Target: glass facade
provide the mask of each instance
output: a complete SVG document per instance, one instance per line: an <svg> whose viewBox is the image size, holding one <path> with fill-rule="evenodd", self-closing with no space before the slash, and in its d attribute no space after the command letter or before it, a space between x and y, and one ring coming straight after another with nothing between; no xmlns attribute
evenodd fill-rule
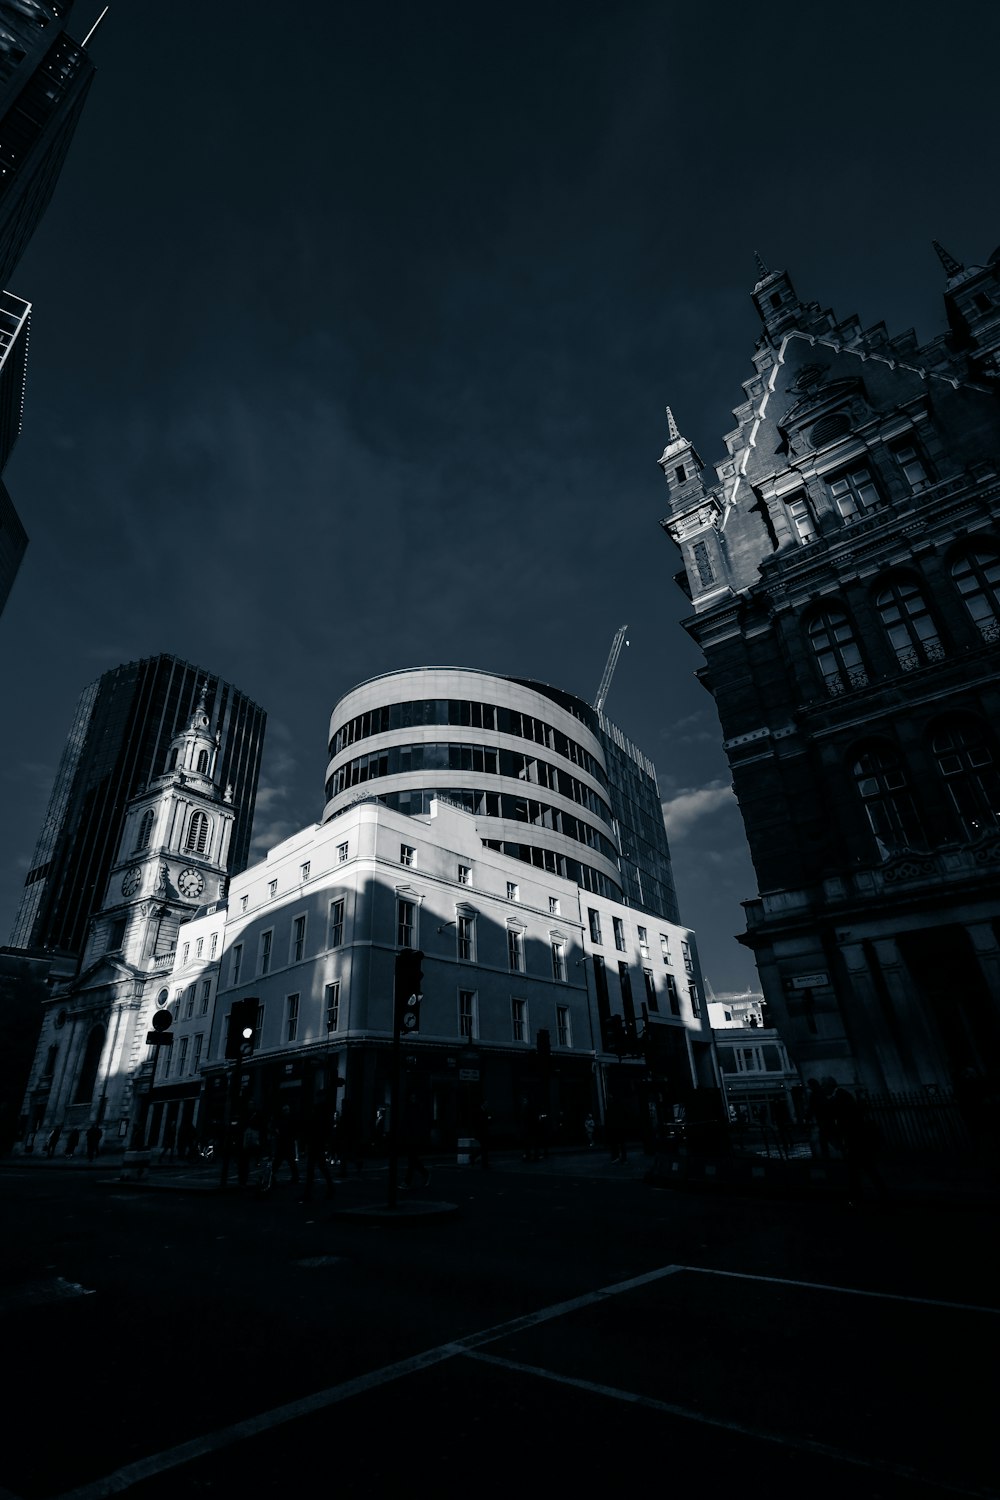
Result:
<svg viewBox="0 0 1000 1500"><path fill-rule="evenodd" d="M483 842L505 854L574 881L585 889L679 921L668 845L654 767L617 728L581 699L532 680L498 677L458 668L427 669L385 675L352 691L336 708L331 720L325 818L329 819L357 798L359 788L395 810L412 815L427 815L435 798L453 803L478 817L523 826L523 836L507 828ZM416 696L412 690L432 682L436 689L454 684L454 696ZM422 730L460 727L468 734L429 736ZM592 852L578 858L565 846L568 839ZM510 740L530 741L530 745L511 745ZM385 701L371 702L378 691ZM494 702L487 696L495 684Z"/></svg>
<svg viewBox="0 0 1000 1500"><path fill-rule="evenodd" d="M237 873L247 866L266 715L241 692L203 669L169 656L158 656L111 669L83 692L71 727L11 938L13 947L51 947L71 953L82 953L90 917L100 905L119 845L128 801L165 769L171 741L188 723L197 703L202 682L207 684L206 710L221 736L215 777L219 787L232 786L235 818L229 858L229 873Z"/></svg>

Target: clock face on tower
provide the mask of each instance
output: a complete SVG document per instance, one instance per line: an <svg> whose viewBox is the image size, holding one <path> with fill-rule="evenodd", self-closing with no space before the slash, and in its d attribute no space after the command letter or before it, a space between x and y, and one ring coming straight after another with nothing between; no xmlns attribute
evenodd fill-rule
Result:
<svg viewBox="0 0 1000 1500"><path fill-rule="evenodd" d="M140 887L142 878L141 871L137 868L131 868L124 876L121 883L121 890L123 895L127 897L132 895Z"/></svg>
<svg viewBox="0 0 1000 1500"><path fill-rule="evenodd" d="M178 877L177 886L182 896L190 898L199 896L205 888L204 876L197 870L189 868L182 871Z"/></svg>

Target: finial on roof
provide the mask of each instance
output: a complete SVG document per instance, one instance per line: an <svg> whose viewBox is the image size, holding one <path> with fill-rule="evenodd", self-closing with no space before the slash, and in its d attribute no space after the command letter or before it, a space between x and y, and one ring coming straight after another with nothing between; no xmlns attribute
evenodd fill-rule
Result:
<svg viewBox="0 0 1000 1500"><path fill-rule="evenodd" d="M936 240L932 240L932 244L949 279L962 273L966 268L959 262Z"/></svg>
<svg viewBox="0 0 1000 1500"><path fill-rule="evenodd" d="M671 409L668 405L666 408L666 414L668 422L668 441L675 441L680 439L680 434L675 420L672 413Z"/></svg>
<svg viewBox="0 0 1000 1500"><path fill-rule="evenodd" d="M203 714L206 710L206 703L208 688L208 683L206 679L200 686L198 702L197 701L196 711Z"/></svg>
<svg viewBox="0 0 1000 1500"><path fill-rule="evenodd" d="M755 251L754 256L758 274L758 283L766 279L771 273L769 269L765 264L760 256L759 252Z"/></svg>

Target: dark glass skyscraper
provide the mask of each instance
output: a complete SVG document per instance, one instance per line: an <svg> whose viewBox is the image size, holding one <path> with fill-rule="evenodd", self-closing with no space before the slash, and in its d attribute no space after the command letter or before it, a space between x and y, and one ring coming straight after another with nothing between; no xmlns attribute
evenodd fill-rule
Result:
<svg viewBox="0 0 1000 1500"><path fill-rule="evenodd" d="M36 0L0 0L0 288L5 289L48 205L64 161L94 74L94 67L84 50L64 33L73 0L57 4ZM4 468L20 430L30 305L5 290L0 290L0 471ZM27 536L6 490L0 492L0 607L2 611L27 544Z"/></svg>
<svg viewBox="0 0 1000 1500"><path fill-rule="evenodd" d="M129 799L165 769L171 741L192 717L202 684L207 684L206 707L213 728L219 731L218 783L230 787L236 815L228 869L234 874L247 866L266 717L265 712L230 684L196 666L162 654L112 669L83 691L69 734L11 938L12 947L56 949L79 955L83 950L90 918L99 905L116 852Z"/></svg>

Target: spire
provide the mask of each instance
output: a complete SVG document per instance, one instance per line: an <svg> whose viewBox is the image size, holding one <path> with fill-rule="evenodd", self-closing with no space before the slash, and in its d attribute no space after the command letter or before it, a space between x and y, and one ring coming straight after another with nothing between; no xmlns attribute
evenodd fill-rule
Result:
<svg viewBox="0 0 1000 1500"><path fill-rule="evenodd" d="M668 422L668 441L672 442L680 439L680 434L678 429L670 407L668 405L665 409Z"/></svg>
<svg viewBox="0 0 1000 1500"><path fill-rule="evenodd" d="M769 269L763 261L759 253L755 249L754 256L758 274L757 286L771 274Z"/></svg>
<svg viewBox="0 0 1000 1500"><path fill-rule="evenodd" d="M963 273L966 268L959 262L936 240L932 240L932 245L939 258L947 276L950 279Z"/></svg>

